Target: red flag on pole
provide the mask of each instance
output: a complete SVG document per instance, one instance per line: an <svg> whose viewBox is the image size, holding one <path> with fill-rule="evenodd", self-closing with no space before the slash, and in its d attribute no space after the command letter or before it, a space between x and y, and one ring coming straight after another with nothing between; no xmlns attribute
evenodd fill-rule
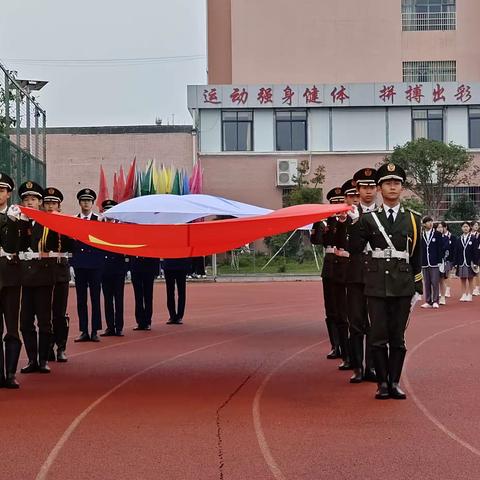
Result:
<svg viewBox="0 0 480 480"><path fill-rule="evenodd" d="M105 175L102 164L100 167L100 176L99 187L96 205L101 211L102 207L102 202L107 199L108 199L109 195L107 183Z"/></svg>
<svg viewBox="0 0 480 480"><path fill-rule="evenodd" d="M134 197L135 192L136 180L136 156L131 165L128 173L124 191L122 194L121 202L122 201L128 200Z"/></svg>
<svg viewBox="0 0 480 480"><path fill-rule="evenodd" d="M125 190L126 180L125 182L125 177L124 173L123 166L121 166L118 178L118 191L119 199L118 201L120 202Z"/></svg>
<svg viewBox="0 0 480 480"><path fill-rule="evenodd" d="M119 194L118 181L116 172L114 173L113 184L113 200L117 202L119 201Z"/></svg>

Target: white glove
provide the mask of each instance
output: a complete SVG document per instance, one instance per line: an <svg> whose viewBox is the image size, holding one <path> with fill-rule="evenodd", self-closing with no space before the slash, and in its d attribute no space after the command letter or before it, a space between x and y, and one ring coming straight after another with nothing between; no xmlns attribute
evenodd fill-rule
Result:
<svg viewBox="0 0 480 480"><path fill-rule="evenodd" d="M7 215L12 221L16 221L20 219L22 214L19 206L14 204L9 207L7 211Z"/></svg>
<svg viewBox="0 0 480 480"><path fill-rule="evenodd" d="M347 212L347 215L351 218L353 222L356 222L359 218L360 214L359 213L358 207L356 205L352 205L351 210Z"/></svg>

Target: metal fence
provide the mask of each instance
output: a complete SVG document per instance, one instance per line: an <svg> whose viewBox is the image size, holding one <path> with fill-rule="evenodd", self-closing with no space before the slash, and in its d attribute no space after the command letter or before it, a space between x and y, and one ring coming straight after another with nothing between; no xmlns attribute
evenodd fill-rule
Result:
<svg viewBox="0 0 480 480"><path fill-rule="evenodd" d="M402 15L402 31L418 31L441 30L456 30L456 12L430 12L426 13L404 12Z"/></svg>
<svg viewBox="0 0 480 480"><path fill-rule="evenodd" d="M39 105L31 94L32 82L19 80L0 63L0 166L1 170L11 175L17 185L28 178L44 184L46 168L46 113Z"/></svg>

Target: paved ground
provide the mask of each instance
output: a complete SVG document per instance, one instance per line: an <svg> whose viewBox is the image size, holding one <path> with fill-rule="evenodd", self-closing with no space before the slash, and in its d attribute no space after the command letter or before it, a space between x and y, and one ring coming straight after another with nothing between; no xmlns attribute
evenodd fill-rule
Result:
<svg viewBox="0 0 480 480"><path fill-rule="evenodd" d="M18 375L22 385L19 391L0 390L0 480L59 479L265 480L270 479L480 479L480 418L478 373L480 364L480 297L470 305L456 301L438 311L417 309L408 331L409 354L403 382L409 394L408 401L374 401L374 384L349 385L349 373L336 370L337 361L325 360L327 346L319 282L294 282L290 283L190 284L187 314L184 326L166 326L163 284L156 285L156 314L152 332L133 332L133 295L128 284L126 300L126 337L103 339L100 344L70 344L68 364L52 364L52 375ZM75 311L71 300L72 320Z"/></svg>

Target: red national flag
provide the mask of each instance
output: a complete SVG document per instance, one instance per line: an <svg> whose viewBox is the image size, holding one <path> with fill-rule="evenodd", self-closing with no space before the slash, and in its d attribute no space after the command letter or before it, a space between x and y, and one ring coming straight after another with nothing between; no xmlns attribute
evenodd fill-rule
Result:
<svg viewBox="0 0 480 480"><path fill-rule="evenodd" d="M130 199L134 197L135 193L136 179L136 157L135 157L130 167L127 177L126 182L121 201L125 201Z"/></svg>
<svg viewBox="0 0 480 480"><path fill-rule="evenodd" d="M98 193L97 200L96 204L100 211L102 208L102 202L110 197L109 196L109 195L107 183L105 175L103 168L102 164L100 167L100 177Z"/></svg>

